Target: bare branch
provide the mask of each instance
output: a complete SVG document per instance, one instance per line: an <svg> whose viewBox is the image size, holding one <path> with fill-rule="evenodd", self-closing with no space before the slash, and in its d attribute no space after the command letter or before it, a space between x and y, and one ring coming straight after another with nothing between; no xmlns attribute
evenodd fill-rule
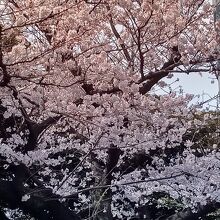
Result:
<svg viewBox="0 0 220 220"><path fill-rule="evenodd" d="M190 175L187 173L182 172L177 174L176 174L166 177L157 178L144 180L141 180L129 182L117 184L110 184L106 185L98 186L91 187L80 190L73 194L66 196L64 196L61 198L70 199L76 195L82 193L86 193L84 192L91 191L101 189L105 189L107 188L123 186L132 185L143 183L158 181L166 180L182 176L186 175ZM47 199L50 200L56 200L60 198L50 198L52 199Z"/></svg>
<svg viewBox="0 0 220 220"><path fill-rule="evenodd" d="M112 31L118 41L120 41L120 45L126 58L126 59L129 63L131 62L131 58L129 53L124 43L123 43L120 35L115 27L113 19L111 14L109 14L109 18L110 18L109 20ZM107 3L106 7L109 12L110 12L110 7Z"/></svg>

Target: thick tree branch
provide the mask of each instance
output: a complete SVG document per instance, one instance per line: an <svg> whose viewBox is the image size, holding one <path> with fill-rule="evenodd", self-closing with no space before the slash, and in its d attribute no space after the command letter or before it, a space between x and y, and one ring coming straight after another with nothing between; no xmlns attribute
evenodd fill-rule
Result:
<svg viewBox="0 0 220 220"><path fill-rule="evenodd" d="M0 72L0 76L2 79L0 81L0 87L7 86L10 81L11 78L7 71L6 65L3 62L3 50L2 35L2 27L0 24L0 69L1 67Z"/></svg>
<svg viewBox="0 0 220 220"><path fill-rule="evenodd" d="M50 117L45 120L39 124L36 123L32 121L26 119L28 127L30 132L28 142L25 148L24 152L30 151L35 149L37 145L37 140L40 134L46 129L50 126L56 123L62 116L58 115L60 116L52 117Z"/></svg>
<svg viewBox="0 0 220 220"><path fill-rule="evenodd" d="M118 163L119 159L120 156L122 152L117 146L111 145L107 152L108 152L108 157L106 165L106 176L107 182L105 183L110 184L111 184L112 178L112 174L114 170Z"/></svg>
<svg viewBox="0 0 220 220"><path fill-rule="evenodd" d="M28 142L24 150L24 152L27 152L36 148L37 144L37 140L40 134L46 129L50 126L54 124L62 117L61 115L53 117L50 117L40 123L37 123L30 119L21 101L18 97L18 93L17 89L13 86L6 86L9 88L13 91L13 97L17 100L18 100L20 106L19 107L25 122L30 133L28 138Z"/></svg>
<svg viewBox="0 0 220 220"><path fill-rule="evenodd" d="M174 46L172 49L172 53L170 59L166 62L165 62L160 71L159 71L155 73L151 73L141 79L140 83L146 80L148 80L147 82L143 83L142 87L140 87L140 92L141 94L145 94L149 91L150 91L153 86L160 80L168 75L170 71L174 69L175 67L179 65L179 62L181 58L181 54L180 54L177 46Z"/></svg>
<svg viewBox="0 0 220 220"><path fill-rule="evenodd" d="M183 64L180 59L182 58L180 56L178 60L177 58L175 61L171 59L164 63L163 67L158 71L152 72L151 72L143 77L138 83L143 85L140 88L140 92L141 94L145 94L160 80L165 77L171 72L175 72L174 68ZM217 58L212 56L205 60L197 60L191 61L190 60L189 65L195 65L204 63L208 63L217 61ZM189 73L192 72L200 72L209 71L209 69L188 69L190 70L182 71L183 72ZM179 72L178 70L177 72ZM148 82L145 82L146 81Z"/></svg>

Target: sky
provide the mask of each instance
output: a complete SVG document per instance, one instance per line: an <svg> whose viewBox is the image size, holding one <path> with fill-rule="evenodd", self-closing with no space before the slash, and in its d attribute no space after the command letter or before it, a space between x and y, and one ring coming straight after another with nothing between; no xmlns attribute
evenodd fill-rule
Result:
<svg viewBox="0 0 220 220"><path fill-rule="evenodd" d="M176 73L172 79L166 79L165 82L172 85L171 86L172 90L176 91L177 93L181 92L184 94L186 93L195 95L195 96L192 102L194 104L202 103L207 101L202 107L205 109L207 108L212 109L216 109L217 102L216 98L211 101L208 101L211 97L212 98L218 94L218 80L214 79L213 75L207 73L203 73L202 76L197 73L191 73L188 75L184 73ZM167 92L169 92L169 88L165 87L164 91L160 88L155 88L158 93L163 94ZM179 81L176 81L178 77Z"/></svg>
<svg viewBox="0 0 220 220"><path fill-rule="evenodd" d="M167 79L164 81L167 83L173 83L171 86L172 90L178 91L182 90L183 94L187 93L196 95L192 102L194 104L207 102L201 107L204 109L216 109L217 103L217 98L211 100L210 102L209 100L219 94L220 95L220 79L219 81L219 85L217 79L214 79L213 76L213 75L207 73L203 73L201 77L198 73L191 73L188 75L184 73L176 73L174 78L170 79L171 80ZM215 5L219 3L220 3L220 0L210 0L211 3ZM164 94L165 92L160 89L156 88L156 89L159 94ZM175 82L174 81L179 77L179 81ZM165 89L165 90L169 92L169 89ZM220 103L220 96L218 102L219 101ZM214 82L215 83L211 82L214 80Z"/></svg>
<svg viewBox="0 0 220 220"><path fill-rule="evenodd" d="M191 75L183 74L177 77L180 79L178 83L179 86L182 86L183 92L193 94L198 96L198 98L195 98L194 102L204 102L217 95L218 93L218 81L212 77L214 76L206 73L205 73L201 76L197 73L192 73ZM214 108L215 108L217 103L216 104L217 100L215 99L202 106L205 108L209 106L207 105L212 105L209 107Z"/></svg>

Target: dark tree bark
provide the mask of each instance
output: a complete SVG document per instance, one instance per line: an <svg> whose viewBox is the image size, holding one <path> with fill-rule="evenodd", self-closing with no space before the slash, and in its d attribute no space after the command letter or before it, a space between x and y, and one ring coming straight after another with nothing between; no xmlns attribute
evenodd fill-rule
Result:
<svg viewBox="0 0 220 220"><path fill-rule="evenodd" d="M220 208L220 203L211 203L204 206L201 206L197 212L195 213L192 212L191 209L186 209L171 216L166 219L169 220L196 220L206 216L208 214L215 211Z"/></svg>
<svg viewBox="0 0 220 220"><path fill-rule="evenodd" d="M78 216L72 211L58 200L49 200L57 195L53 194L51 189L44 187L43 184L39 188L33 189L28 188L25 183L27 179L31 179L32 177L28 170L26 166L21 164L17 166L10 165L9 171L13 174L14 178L11 180L0 180L0 203L2 207L6 207L12 209L18 208L29 214L33 217L40 220L51 220L49 219L58 220L80 220L80 217ZM22 196L30 194L30 198L26 201L22 201Z"/></svg>
<svg viewBox="0 0 220 220"><path fill-rule="evenodd" d="M140 92L141 94L145 94L149 91L150 91L152 87L156 84L163 78L167 76L171 70L172 70L177 66L180 64L178 63L181 59L181 55L178 50L178 48L177 46L173 46L171 53L172 52L170 57L168 61L164 63L164 64L160 70L158 72L150 73L142 78L140 82L139 83L144 82L143 85L140 88ZM148 81L146 82L143 81Z"/></svg>
<svg viewBox="0 0 220 220"><path fill-rule="evenodd" d="M9 218L7 218L4 212L2 212L4 211L0 209L0 219L3 220L9 220Z"/></svg>

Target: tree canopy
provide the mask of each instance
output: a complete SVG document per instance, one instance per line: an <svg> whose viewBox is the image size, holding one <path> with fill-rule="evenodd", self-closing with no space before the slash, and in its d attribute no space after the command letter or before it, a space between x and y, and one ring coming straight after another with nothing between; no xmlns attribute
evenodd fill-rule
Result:
<svg viewBox="0 0 220 220"><path fill-rule="evenodd" d="M166 87L166 79L175 77L180 73L192 74L205 73L219 78L216 62L219 58L218 49L219 40L218 31L219 23L214 21L213 14L214 8L208 0L27 0L2 0L0 7L0 197L0 219L7 219L71 220L84 219L110 220L119 219L166 219L170 220L185 219L214 219L219 216L220 202L220 194L219 111L207 112L189 104L194 95L181 95L174 91L161 95L155 94L155 86Z"/></svg>

